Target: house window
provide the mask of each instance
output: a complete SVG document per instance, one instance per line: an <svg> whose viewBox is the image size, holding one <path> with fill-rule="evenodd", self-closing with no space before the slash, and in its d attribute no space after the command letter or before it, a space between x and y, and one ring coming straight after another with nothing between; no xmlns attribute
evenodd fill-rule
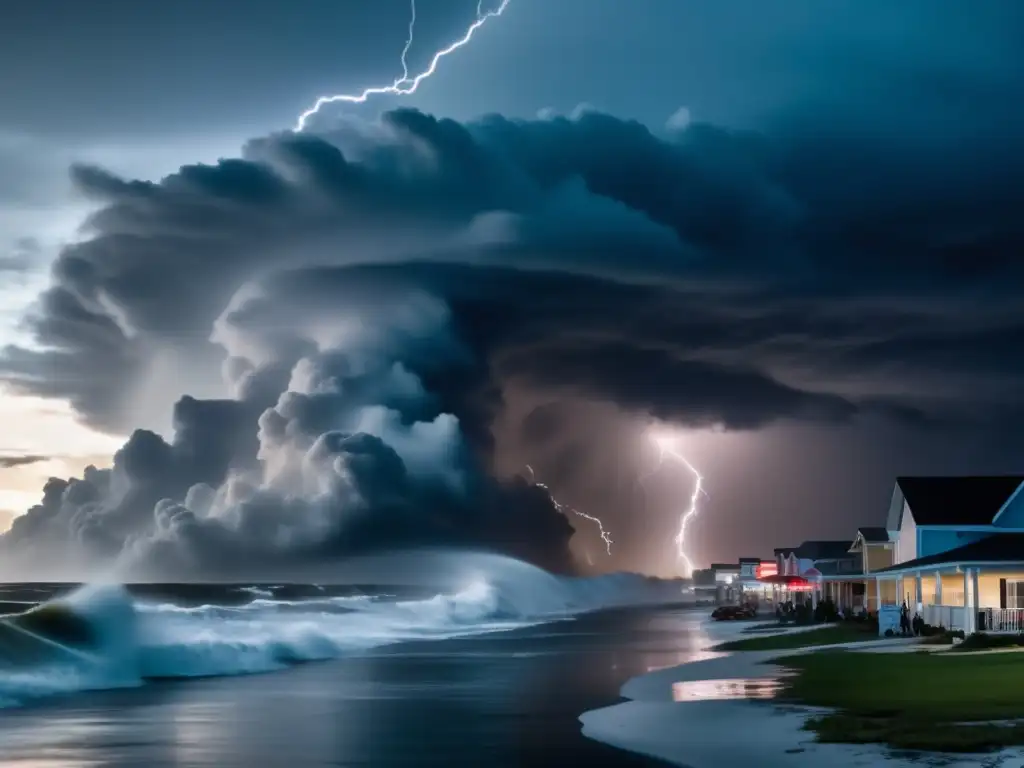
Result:
<svg viewBox="0 0 1024 768"><path fill-rule="evenodd" d="M1009 579L1006 583L1006 608L1015 608L1024 609L1024 581L1011 581Z"/></svg>

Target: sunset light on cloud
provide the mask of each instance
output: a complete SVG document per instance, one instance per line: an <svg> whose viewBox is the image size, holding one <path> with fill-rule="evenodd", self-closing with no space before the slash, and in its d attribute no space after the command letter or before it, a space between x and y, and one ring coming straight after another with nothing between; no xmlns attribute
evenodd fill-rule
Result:
<svg viewBox="0 0 1024 768"><path fill-rule="evenodd" d="M98 433L82 425L70 405L63 401L16 395L0 389L0 422L3 432L3 443L0 452L0 465L9 457L42 457L39 461L7 467L0 466L0 527L5 529L12 518L23 513L41 500L41 487L49 477L79 476L87 465L108 466L114 451L123 443L123 439Z"/></svg>

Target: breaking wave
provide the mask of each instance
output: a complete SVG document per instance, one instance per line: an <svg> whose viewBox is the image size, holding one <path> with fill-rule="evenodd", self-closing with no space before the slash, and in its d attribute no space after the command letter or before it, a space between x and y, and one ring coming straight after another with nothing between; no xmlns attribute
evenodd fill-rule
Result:
<svg viewBox="0 0 1024 768"><path fill-rule="evenodd" d="M484 576L475 576L464 588L421 599L398 599L388 595L313 596L307 599L277 599L272 588L242 588L253 599L239 604L184 605L138 599L121 585L90 585L16 615L0 619L0 707L16 706L37 698L78 691L143 685L153 679L233 675L273 671L304 662L332 659L359 650L408 640L436 640L512 629L571 617L582 612L637 603L679 601L678 589L652 589L650 581L631 574L615 574L587 579L559 578L519 561L493 556Z"/></svg>

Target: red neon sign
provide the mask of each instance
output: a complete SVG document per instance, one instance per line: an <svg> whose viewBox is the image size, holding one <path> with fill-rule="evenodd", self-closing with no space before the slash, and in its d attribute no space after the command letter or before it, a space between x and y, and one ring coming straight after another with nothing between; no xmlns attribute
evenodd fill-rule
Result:
<svg viewBox="0 0 1024 768"><path fill-rule="evenodd" d="M757 566L756 573L756 578L761 579L767 577L776 576L778 573L778 568L776 563L772 562L765 563L762 563Z"/></svg>

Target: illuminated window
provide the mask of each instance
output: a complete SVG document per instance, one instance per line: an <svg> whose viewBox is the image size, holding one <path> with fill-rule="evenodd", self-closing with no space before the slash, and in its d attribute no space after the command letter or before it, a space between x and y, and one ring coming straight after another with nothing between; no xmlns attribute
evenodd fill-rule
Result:
<svg viewBox="0 0 1024 768"><path fill-rule="evenodd" d="M1006 608L1024 609L1024 581L1008 581L1006 583Z"/></svg>

